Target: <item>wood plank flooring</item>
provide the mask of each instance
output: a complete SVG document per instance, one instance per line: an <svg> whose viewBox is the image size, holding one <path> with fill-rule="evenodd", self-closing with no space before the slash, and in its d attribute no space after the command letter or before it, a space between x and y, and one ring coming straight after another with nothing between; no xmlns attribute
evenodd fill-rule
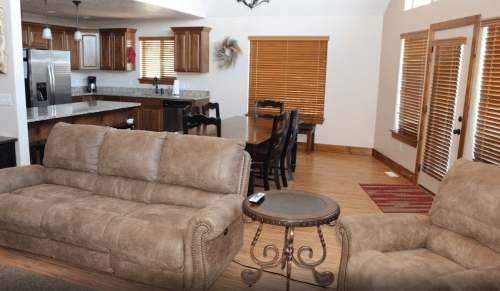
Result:
<svg viewBox="0 0 500 291"><path fill-rule="evenodd" d="M341 208L341 216L382 212L358 184L410 184L410 182L402 177L392 178L384 174L391 169L372 157L322 152L312 152L310 156L299 150L297 161L297 168L294 174L295 181L289 181L289 189L315 192L328 196L337 201ZM5 265L65 281L97 290L163 290L158 288L134 282L105 273L40 256L6 248L0 247L0 264ZM279 268L268 270L277 274L263 273L261 280L250 288L241 281L240 275L245 266L258 267L251 259L249 254L250 246L259 223L255 222L245 225L244 245L234 260L212 287L211 291L246 290L285 290L285 278L279 274L286 274ZM330 271L335 275L335 282L326 289L336 289L338 268L340 263L341 245L336 238L334 228L323 226L322 230L327 244L327 260L316 269L321 272ZM316 228L296 228L294 247L296 251L302 246L311 246L314 252L311 260L306 251L303 256L306 262L315 262L322 256L322 250ZM282 252L284 241L284 228L264 225L262 233L256 247L256 255L259 260L266 260L262 253L264 247L269 244L275 245ZM292 279L306 283L292 281L290 290L325 290L325 288L313 286L308 284L316 284L310 270L298 268L294 265L292 269ZM271 251L267 259L275 257ZM271 187L274 188L274 182L270 181Z"/></svg>

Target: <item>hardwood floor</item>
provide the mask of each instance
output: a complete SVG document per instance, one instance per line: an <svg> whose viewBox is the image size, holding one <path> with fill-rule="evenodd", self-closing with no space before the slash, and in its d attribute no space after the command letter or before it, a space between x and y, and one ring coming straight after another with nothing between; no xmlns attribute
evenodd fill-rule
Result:
<svg viewBox="0 0 500 291"><path fill-rule="evenodd" d="M317 151L307 155L303 152L298 152L297 163L297 168L294 174L295 180L289 182L289 189L315 192L328 196L337 201L341 208L341 216L382 212L358 184L411 184L408 180L401 177L392 178L383 173L391 170L373 157L322 152ZM44 257L6 248L0 247L0 264L5 265L65 281L97 290L162 290L157 288L117 277L112 275ZM268 270L277 274L263 273L261 280L250 288L241 281L240 276L243 266L258 267L251 259L249 254L250 246L259 223L255 222L245 225L244 245L234 260L221 276L210 289L223 291L234 290L285 290L285 283L284 272L279 268ZM334 228L323 226L322 229L327 246L327 260L316 269L321 272L330 270L335 276L335 282L327 288L336 289L338 268L340 263L341 245L335 236ZM310 260L306 251L303 256L306 262L317 261L322 256L321 245L316 228L296 228L294 247L296 251L302 246L311 246L314 252ZM282 250L284 242L284 228L264 225L262 233L256 247L256 255L258 259L265 260L262 254L263 248L270 243ZM291 282L291 290L326 290L309 284L316 284L310 270L301 269L293 265L292 270L292 279L307 283ZM270 252L268 257L274 257L274 253Z"/></svg>

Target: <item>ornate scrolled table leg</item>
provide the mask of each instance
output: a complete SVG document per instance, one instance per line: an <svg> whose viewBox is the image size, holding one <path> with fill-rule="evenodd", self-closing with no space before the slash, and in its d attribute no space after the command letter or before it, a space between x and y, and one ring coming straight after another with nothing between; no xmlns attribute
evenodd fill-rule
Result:
<svg viewBox="0 0 500 291"><path fill-rule="evenodd" d="M320 226L317 227L318 232L321 242L323 250L323 255L321 259L315 263L307 263L302 259L301 255L304 250L307 250L309 253L309 258L313 257L313 249L307 246L304 246L299 249L297 253L297 259L293 258L293 262L299 267L308 269L312 270L313 276L315 280L318 284L322 286L326 286L332 284L334 280L334 274L328 271L321 273L317 272L314 268L323 263L326 258L327 253L326 248L326 244Z"/></svg>
<svg viewBox="0 0 500 291"><path fill-rule="evenodd" d="M277 247L273 245L269 245L264 248L263 252L263 256L266 257L269 250L272 250L275 254L274 258L268 262L264 262L257 259L254 253L255 246L260 236L262 229L263 223L260 223L259 227L252 242L250 252L251 257L253 261L261 267L258 271L254 271L247 269L242 272L241 277L242 281L247 284L251 287L251 286L259 281L262 275L264 269L273 268L280 265L285 261L287 257L283 255L281 259L278 262L279 255L279 251Z"/></svg>

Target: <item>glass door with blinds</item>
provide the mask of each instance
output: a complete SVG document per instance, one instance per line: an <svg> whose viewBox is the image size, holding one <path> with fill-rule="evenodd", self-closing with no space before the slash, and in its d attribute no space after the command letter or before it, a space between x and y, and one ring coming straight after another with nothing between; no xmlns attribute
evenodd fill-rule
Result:
<svg viewBox="0 0 500 291"><path fill-rule="evenodd" d="M420 159L418 184L431 192L436 193L442 179L449 169L457 159L462 124L462 119L467 85L471 37L473 32L470 27L464 27L436 33L436 39L431 44L433 48L432 55L429 95L428 102L425 106L425 126L422 155Z"/></svg>

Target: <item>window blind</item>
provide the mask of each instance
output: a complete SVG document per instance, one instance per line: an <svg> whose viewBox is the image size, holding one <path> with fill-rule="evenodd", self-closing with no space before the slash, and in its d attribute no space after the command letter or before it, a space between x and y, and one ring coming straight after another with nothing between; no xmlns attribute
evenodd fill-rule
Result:
<svg viewBox="0 0 500 291"><path fill-rule="evenodd" d="M421 106L423 95L427 54L428 30L400 35L403 40L403 55L402 60L400 92L398 122L398 128L397 133L403 136L415 146L417 141L421 112Z"/></svg>
<svg viewBox="0 0 500 291"><path fill-rule="evenodd" d="M448 170L451 151L457 94L462 51L466 38L454 38L456 39L441 40L433 42L434 50L434 65L432 81L432 90L430 98L430 106L427 126L425 147L422 171L440 181L441 181Z"/></svg>
<svg viewBox="0 0 500 291"><path fill-rule="evenodd" d="M147 82L151 82L154 77L160 78L160 83L164 83L164 81L172 81L176 79L176 73L174 70L174 37L141 37L139 39L141 47L141 79Z"/></svg>
<svg viewBox="0 0 500 291"><path fill-rule="evenodd" d="M250 45L249 101L248 108L249 113L253 114L255 101L272 100L284 103L285 111L290 111L297 107L301 107L301 121L308 123L322 124L324 120L324 107L328 43L329 37L249 37ZM265 114L279 114L279 109L265 108Z"/></svg>
<svg viewBox="0 0 500 291"><path fill-rule="evenodd" d="M483 20L482 24L486 26L486 43L483 67L482 76L482 80L478 113L474 145L474 160L482 162L500 165L500 17L495 19Z"/></svg>

